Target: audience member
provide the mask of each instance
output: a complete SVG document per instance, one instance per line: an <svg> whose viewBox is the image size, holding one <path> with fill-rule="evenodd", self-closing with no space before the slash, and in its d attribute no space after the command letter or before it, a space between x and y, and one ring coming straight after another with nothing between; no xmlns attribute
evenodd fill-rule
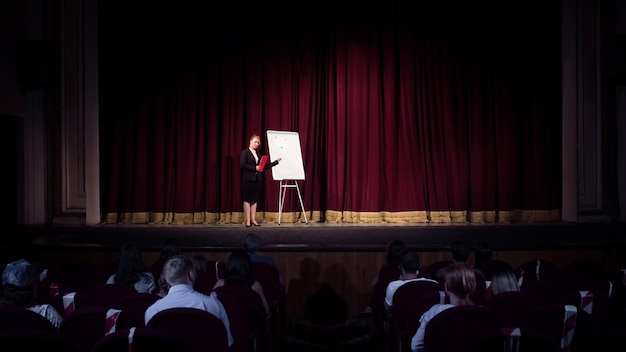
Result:
<svg viewBox="0 0 626 352"><path fill-rule="evenodd" d="M375 312L376 308L381 306L380 302L384 301L387 286L390 282L399 278L401 274L400 267L400 257L403 252L406 251L406 245L400 240L394 239L386 244L385 260L383 264L379 269L372 281L372 285L373 293L372 298L366 308L365 313Z"/></svg>
<svg viewBox="0 0 626 352"><path fill-rule="evenodd" d="M34 312L46 318L58 329L64 317L52 306L48 304L37 304L36 301L39 282L39 274L34 265L24 259L20 259L15 261L8 263L2 274L2 287L0 291L0 307L14 307L23 308Z"/></svg>
<svg viewBox="0 0 626 352"><path fill-rule="evenodd" d="M118 261L117 271L108 278L106 282L108 284L121 284L131 286L138 292L145 292L150 293L154 291L156 287L156 282L152 273L144 264L139 248L136 244L130 243L121 245Z"/></svg>
<svg viewBox="0 0 626 352"><path fill-rule="evenodd" d="M197 272L203 272L207 271L208 260L207 259L204 255L196 255L192 256L191 260L196 271Z"/></svg>
<svg viewBox="0 0 626 352"><path fill-rule="evenodd" d="M461 261L455 261L447 266L444 272L444 276L445 290L448 294L450 298L450 303L440 304L435 304L419 318L420 325L412 339L411 344L411 351L423 351L424 336L425 330L429 321L440 312L452 307L464 305L473 305L474 303L471 298L476 288L476 280L474 272L468 265Z"/></svg>
<svg viewBox="0 0 626 352"><path fill-rule="evenodd" d="M230 327L230 323L225 309L221 302L213 295L205 295L193 289L193 283L196 277L196 272L193 266L191 259L181 255L176 255L166 261L163 267L162 277L169 286L167 294L147 308L144 317L145 324L147 325L150 319L156 314L161 311L172 308L194 308L206 311L216 316L224 323L227 333L229 346L232 346L233 340Z"/></svg>
<svg viewBox="0 0 626 352"><path fill-rule="evenodd" d="M395 239L387 243L385 261L372 281L372 285L375 289L381 285L384 289L391 280L385 281L387 277L397 278L401 274L399 270L400 260L401 254L407 249L405 244L400 240Z"/></svg>
<svg viewBox="0 0 626 352"><path fill-rule="evenodd" d="M244 239L243 245L243 249L247 252L252 262L262 262L267 263L273 266L278 272L280 281L281 287L285 287L284 277L283 276L273 258L265 255L259 255L258 251L261 245L261 240L258 235L253 233L248 233Z"/></svg>
<svg viewBox="0 0 626 352"><path fill-rule="evenodd" d="M213 286L209 279L209 275L214 275L213 273L209 274L207 271L208 267L208 262L207 258L203 255L195 255L190 258L196 271L196 279L193 286L195 290L205 294L210 294L212 290Z"/></svg>
<svg viewBox="0 0 626 352"><path fill-rule="evenodd" d="M231 253L227 260L225 268L225 278L218 280L213 289L226 285L244 285L249 287L253 290L258 293L262 300L265 311L267 314L269 311L269 306L263 291L262 287L258 281L254 279L252 268L252 264L249 254L243 249L234 249Z"/></svg>
<svg viewBox="0 0 626 352"><path fill-rule="evenodd" d="M173 237L169 237L164 240L161 247L159 258L150 266L150 270L153 274L153 276L158 282L161 277L161 272L163 268L165 262L170 258L176 255L180 255L180 244L178 239ZM159 287L161 288L168 284L159 282Z"/></svg>
<svg viewBox="0 0 626 352"><path fill-rule="evenodd" d="M507 270L509 269L513 271L513 267L505 261L496 259L493 259L493 251L489 243L482 241L476 245L475 252L475 262L472 268L477 276L477 280L481 279L487 282L490 282L495 271L502 270Z"/></svg>
<svg viewBox="0 0 626 352"><path fill-rule="evenodd" d="M393 297L397 289L401 286L409 282L416 281L429 281L437 284L437 281L420 276L419 270L420 268L420 261L418 253L414 251L408 250L402 253L400 259L400 269L401 273L400 278L389 283L386 290L385 301L385 307L390 308L393 303Z"/></svg>
<svg viewBox="0 0 626 352"><path fill-rule="evenodd" d="M512 269L505 267L501 267L494 272L492 278L490 287L491 295L496 295L502 292L515 291L520 291L518 280L514 273Z"/></svg>
<svg viewBox="0 0 626 352"><path fill-rule="evenodd" d="M474 257L475 259L473 267L475 274L480 275L486 280L490 280L490 278L486 272L484 266L487 266L492 260L493 252L491 247L489 243L485 241L480 241L476 246L474 252Z"/></svg>
<svg viewBox="0 0 626 352"><path fill-rule="evenodd" d="M157 281L157 288L153 292L158 295L162 297L164 297L168 293L170 286L166 280L162 271L160 277ZM195 287L195 282L194 285Z"/></svg>
<svg viewBox="0 0 626 352"><path fill-rule="evenodd" d="M452 261L454 262L467 263L468 259L469 259L470 249L469 245L465 241L457 240L451 243L450 249L450 253L452 256ZM435 279L442 283L444 274L446 267L442 267L435 274Z"/></svg>

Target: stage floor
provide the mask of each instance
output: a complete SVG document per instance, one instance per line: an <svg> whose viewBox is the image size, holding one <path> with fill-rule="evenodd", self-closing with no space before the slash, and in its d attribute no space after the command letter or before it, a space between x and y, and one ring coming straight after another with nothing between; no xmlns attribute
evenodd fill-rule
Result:
<svg viewBox="0 0 626 352"><path fill-rule="evenodd" d="M118 250L122 242L136 242L146 250L158 250L166 237L177 237L183 249L199 251L229 251L236 247L240 247L246 234L252 232L257 233L263 240L264 249L275 251L384 251L386 244L395 238L421 251L435 251L448 250L449 244L456 240L462 240L473 245L485 240L496 250L542 250L607 248L626 247L626 223L598 224L469 224L465 225L435 224L354 224L312 223L264 223L259 227L247 227L237 224L215 225L111 225L86 226L64 225L16 227L12 236L28 240L31 245L64 248L90 248Z"/></svg>

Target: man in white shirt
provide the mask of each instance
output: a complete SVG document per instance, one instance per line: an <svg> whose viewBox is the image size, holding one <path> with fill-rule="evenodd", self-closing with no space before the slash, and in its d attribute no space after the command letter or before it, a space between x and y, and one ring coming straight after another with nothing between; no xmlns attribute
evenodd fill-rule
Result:
<svg viewBox="0 0 626 352"><path fill-rule="evenodd" d="M191 260L181 255L177 255L167 260L163 267L162 278L169 284L169 289L166 295L147 308L144 316L145 324L156 314L161 311L171 308L194 308L206 311L218 317L225 325L228 337L228 344L232 347L233 341L230 327L230 323L225 309L221 302L213 295L209 296L201 293L193 289L193 283L196 278L196 273Z"/></svg>
<svg viewBox="0 0 626 352"><path fill-rule="evenodd" d="M391 281L387 286L385 298L385 306L389 309L393 303L393 297L397 289L401 286L409 282L416 281L429 281L434 283L438 283L437 281L419 276L420 259L417 253L413 251L407 250L401 254L400 261L400 268L401 274L398 280Z"/></svg>

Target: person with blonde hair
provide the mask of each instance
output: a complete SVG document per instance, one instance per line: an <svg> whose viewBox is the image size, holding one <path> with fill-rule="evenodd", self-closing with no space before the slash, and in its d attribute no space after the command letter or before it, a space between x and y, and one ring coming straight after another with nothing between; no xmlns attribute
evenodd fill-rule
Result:
<svg viewBox="0 0 626 352"><path fill-rule="evenodd" d="M493 274L490 287L492 296L503 292L514 291L520 291L518 280L515 275L513 271L509 268L503 267L496 270Z"/></svg>
<svg viewBox="0 0 626 352"><path fill-rule="evenodd" d="M455 261L448 265L445 269L443 278L446 292L450 298L450 303L438 304L434 305L419 318L420 324L418 330L412 338L411 345L411 350L415 352L418 351L423 351L425 330L428 323L435 315L449 308L465 305L475 305L471 298L476 289L476 278L474 272L470 266L463 262Z"/></svg>
<svg viewBox="0 0 626 352"><path fill-rule="evenodd" d="M246 227L255 226L260 226L255 219L257 207L257 203L260 197L263 183L263 171L268 169L277 165L282 158L278 157L274 162L268 162L261 167L260 162L263 156L259 150L261 143L261 137L256 134L252 134L249 140L248 147L241 152L240 159L241 178L242 182L243 210L245 223Z"/></svg>

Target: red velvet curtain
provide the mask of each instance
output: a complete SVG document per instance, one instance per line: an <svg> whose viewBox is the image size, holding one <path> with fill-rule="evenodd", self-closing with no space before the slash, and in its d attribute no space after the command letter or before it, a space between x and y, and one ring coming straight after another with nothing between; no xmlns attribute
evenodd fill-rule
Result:
<svg viewBox="0 0 626 352"><path fill-rule="evenodd" d="M103 223L237 223L242 221L239 157L253 132L265 137L267 129L298 131L306 177L299 184L308 220L332 222L469 222L560 221L560 176L561 116L560 6L531 0L513 12L491 7L442 1L373 1L258 2L244 1L195 5L177 4L141 6L114 1L100 2L101 132L101 179ZM259 220L274 221L278 216L280 184L266 170L263 195L259 203ZM302 211L295 191L287 193L281 221L301 221Z"/></svg>

